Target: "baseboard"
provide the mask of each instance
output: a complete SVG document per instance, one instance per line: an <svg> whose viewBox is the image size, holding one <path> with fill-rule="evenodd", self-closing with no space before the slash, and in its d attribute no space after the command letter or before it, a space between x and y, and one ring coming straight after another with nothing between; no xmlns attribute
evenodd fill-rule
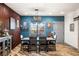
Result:
<svg viewBox="0 0 79 59"><path fill-rule="evenodd" d="M68 47L69 46L75 50L79 51L79 49L76 48L69 44L65 42L64 45L65 43Z"/></svg>

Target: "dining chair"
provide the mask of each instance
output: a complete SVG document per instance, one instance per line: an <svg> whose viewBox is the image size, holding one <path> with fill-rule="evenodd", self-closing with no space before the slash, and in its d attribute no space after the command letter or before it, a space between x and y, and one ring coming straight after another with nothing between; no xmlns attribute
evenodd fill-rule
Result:
<svg viewBox="0 0 79 59"><path fill-rule="evenodd" d="M46 46L47 47L46 41L46 37L39 37L39 52L42 51L46 51L47 50Z"/></svg>
<svg viewBox="0 0 79 59"><path fill-rule="evenodd" d="M29 38L25 37L24 38L21 34L21 49L22 51L26 51L26 49L29 53Z"/></svg>
<svg viewBox="0 0 79 59"><path fill-rule="evenodd" d="M47 40L47 52L50 51L56 51L56 40Z"/></svg>
<svg viewBox="0 0 79 59"><path fill-rule="evenodd" d="M29 51L36 51L37 53L37 37L30 37L30 41L29 39L30 42L29 47Z"/></svg>
<svg viewBox="0 0 79 59"><path fill-rule="evenodd" d="M56 51L56 41L57 37L56 33L53 33L52 37L48 39L47 40L47 52L50 51Z"/></svg>

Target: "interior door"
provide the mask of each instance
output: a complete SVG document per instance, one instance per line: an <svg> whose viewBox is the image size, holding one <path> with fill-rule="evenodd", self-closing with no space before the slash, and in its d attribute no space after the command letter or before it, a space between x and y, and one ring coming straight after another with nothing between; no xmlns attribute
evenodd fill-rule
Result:
<svg viewBox="0 0 79 59"><path fill-rule="evenodd" d="M59 43L64 43L64 22L56 22L53 24L53 28L56 33L57 37L57 38L56 42Z"/></svg>

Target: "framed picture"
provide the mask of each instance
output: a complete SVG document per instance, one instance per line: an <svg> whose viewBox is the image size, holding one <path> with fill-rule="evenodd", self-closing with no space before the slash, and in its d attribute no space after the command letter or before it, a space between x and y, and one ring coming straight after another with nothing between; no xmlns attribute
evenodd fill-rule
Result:
<svg viewBox="0 0 79 59"><path fill-rule="evenodd" d="M74 23L73 23L71 24L70 25L70 31L74 31Z"/></svg>
<svg viewBox="0 0 79 59"><path fill-rule="evenodd" d="M17 28L21 27L19 25L19 20L17 20Z"/></svg>
<svg viewBox="0 0 79 59"><path fill-rule="evenodd" d="M47 28L52 28L52 25L54 25L50 22L48 22L47 26L49 27Z"/></svg>
<svg viewBox="0 0 79 59"><path fill-rule="evenodd" d="M45 36L45 23L39 23L38 26L38 35L41 36Z"/></svg>
<svg viewBox="0 0 79 59"><path fill-rule="evenodd" d="M4 22L0 21L0 30L3 30L3 26L2 28L3 23Z"/></svg>
<svg viewBox="0 0 79 59"><path fill-rule="evenodd" d="M30 23L30 32L29 36L31 36L36 37L37 35L37 23Z"/></svg>
<svg viewBox="0 0 79 59"><path fill-rule="evenodd" d="M10 30L12 30L16 29L16 24L17 26L16 21L12 16L10 19Z"/></svg>

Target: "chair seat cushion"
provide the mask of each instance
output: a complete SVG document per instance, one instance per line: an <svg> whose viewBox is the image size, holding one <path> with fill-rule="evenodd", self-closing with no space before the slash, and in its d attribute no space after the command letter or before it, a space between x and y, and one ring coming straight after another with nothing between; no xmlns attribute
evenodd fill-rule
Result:
<svg viewBox="0 0 79 59"><path fill-rule="evenodd" d="M28 45L29 43L29 41L22 41L22 45Z"/></svg>
<svg viewBox="0 0 79 59"><path fill-rule="evenodd" d="M56 43L56 41L50 40L52 41L48 41L47 44L51 44L55 45Z"/></svg>

